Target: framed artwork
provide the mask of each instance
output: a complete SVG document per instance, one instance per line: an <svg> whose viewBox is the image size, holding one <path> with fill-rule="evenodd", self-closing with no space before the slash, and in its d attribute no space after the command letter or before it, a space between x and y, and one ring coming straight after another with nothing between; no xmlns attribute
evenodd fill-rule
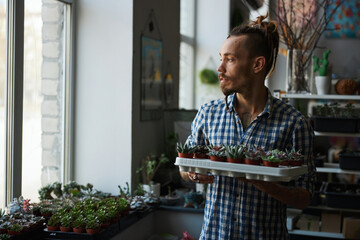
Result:
<svg viewBox="0 0 360 240"><path fill-rule="evenodd" d="M141 38L141 120L153 120L160 119L161 115L163 90L163 78L162 67L163 49L163 45L162 41L149 37L143 35Z"/></svg>
<svg viewBox="0 0 360 240"><path fill-rule="evenodd" d="M325 31L325 36L328 38L360 38L360 0L346 0L336 9L340 1L334 0L330 0L330 5L326 12L328 16L335 11L327 27L329 30Z"/></svg>

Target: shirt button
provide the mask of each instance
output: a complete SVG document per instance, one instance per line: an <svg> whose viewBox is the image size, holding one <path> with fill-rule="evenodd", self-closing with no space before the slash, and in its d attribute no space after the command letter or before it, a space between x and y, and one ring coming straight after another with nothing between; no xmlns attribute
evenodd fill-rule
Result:
<svg viewBox="0 0 360 240"><path fill-rule="evenodd" d="M237 219L236 218L232 218L232 221L237 221Z"/></svg>

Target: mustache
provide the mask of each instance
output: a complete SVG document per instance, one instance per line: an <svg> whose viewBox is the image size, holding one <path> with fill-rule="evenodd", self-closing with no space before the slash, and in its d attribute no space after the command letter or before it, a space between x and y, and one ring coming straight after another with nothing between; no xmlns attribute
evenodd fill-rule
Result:
<svg viewBox="0 0 360 240"><path fill-rule="evenodd" d="M219 81L221 77L222 78L226 80L230 79L230 77L222 73L219 73L218 76Z"/></svg>

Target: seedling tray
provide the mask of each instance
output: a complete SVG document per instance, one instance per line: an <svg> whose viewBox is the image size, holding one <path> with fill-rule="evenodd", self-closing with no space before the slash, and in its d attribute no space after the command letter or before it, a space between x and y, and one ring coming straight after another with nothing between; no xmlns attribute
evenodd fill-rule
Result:
<svg viewBox="0 0 360 240"><path fill-rule="evenodd" d="M356 192L358 192L359 186L355 184L330 183L325 183L324 189L323 191L325 195L325 205L329 207L342 208L360 209L360 204L359 206L360 198L360 194Z"/></svg>
<svg viewBox="0 0 360 240"><path fill-rule="evenodd" d="M307 166L305 165L293 167L282 166L276 167L270 167L257 165L241 164L232 163L224 162L217 162L209 160L202 159L178 158L176 160L175 165L179 166L181 171L190 172L196 172L202 174L206 174L210 173L214 175L219 175L233 177L245 177L246 179L268 181L275 181L288 182L299 177L307 172Z"/></svg>
<svg viewBox="0 0 360 240"><path fill-rule="evenodd" d="M360 119L356 118L339 118L327 117L313 116L314 125L314 129L315 131L324 132L332 132L351 133L355 133L359 132L360 126Z"/></svg>

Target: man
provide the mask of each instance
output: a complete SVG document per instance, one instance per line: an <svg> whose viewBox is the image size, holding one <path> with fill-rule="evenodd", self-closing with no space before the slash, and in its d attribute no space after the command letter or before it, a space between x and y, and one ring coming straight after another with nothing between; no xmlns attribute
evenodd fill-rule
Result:
<svg viewBox="0 0 360 240"><path fill-rule="evenodd" d="M274 70L278 51L279 37L275 23L262 21L268 16L260 16L256 21L248 25L239 26L233 29L221 48L220 53L221 64L218 68L221 88L226 99L220 99L203 105L199 110L192 124L192 133L186 142L192 145L218 145L222 144L233 145L243 144L249 147L260 147L265 150L277 149L281 150L290 149L300 150L304 156L304 164L308 164L308 174L303 176L293 183L294 186L290 187L283 183L258 181L222 176L203 175L192 172L187 173L181 172L182 178L200 183L209 183L207 193L203 224L200 239L288 239L286 224L286 206L305 208L309 203L315 177L314 163L311 158L313 132L307 121L295 108L273 97L264 84L265 79Z"/></svg>

